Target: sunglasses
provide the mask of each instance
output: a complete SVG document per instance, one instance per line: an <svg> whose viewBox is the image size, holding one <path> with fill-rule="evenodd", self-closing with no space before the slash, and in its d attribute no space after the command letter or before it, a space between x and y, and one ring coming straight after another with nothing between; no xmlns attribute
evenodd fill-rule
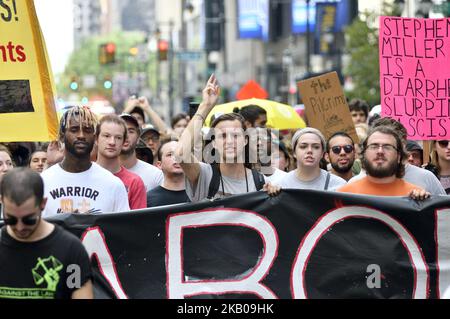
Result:
<svg viewBox="0 0 450 319"><path fill-rule="evenodd" d="M333 153L337 155L340 154L342 149L344 149L344 152L348 154L354 151L354 147L351 145L346 145L344 146L333 146L331 149Z"/></svg>
<svg viewBox="0 0 450 319"><path fill-rule="evenodd" d="M447 140L440 140L442 141L438 141L438 143L442 148L446 148L448 147L449 141Z"/></svg>
<svg viewBox="0 0 450 319"><path fill-rule="evenodd" d="M33 214L33 215L26 216L22 218L19 218L12 216L5 218L0 219L3 221L5 225L13 226L17 224L19 220L21 220L23 224L28 226L32 226L36 224L40 217L40 215Z"/></svg>

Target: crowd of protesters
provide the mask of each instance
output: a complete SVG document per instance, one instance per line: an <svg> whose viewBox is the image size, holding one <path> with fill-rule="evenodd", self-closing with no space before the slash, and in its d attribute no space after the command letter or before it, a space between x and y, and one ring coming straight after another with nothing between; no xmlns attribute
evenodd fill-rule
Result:
<svg viewBox="0 0 450 319"><path fill-rule="evenodd" d="M380 118L379 105L371 109L363 99L349 100L349 107L359 141L355 141L346 132L336 132L327 139L317 128L307 127L296 130L282 131L267 127L267 113L261 106L249 105L226 114L215 114L209 123L204 122L218 101L220 93L218 80L212 75L202 93L202 101L192 119L183 112L174 116L169 127L144 97L130 96L121 115L109 115L99 118L87 107L76 106L65 113L61 120L58 140L50 143L0 143L0 177L16 166L26 166L42 175L45 183L45 195L49 199L44 213L49 216L64 212L77 213L114 212L225 197L264 189L273 197L283 188L311 189L330 191L348 191L356 188L363 193L379 194L366 181L395 175L395 182L405 181L410 190L422 190L433 195L450 194L450 148L448 140L432 141L430 159L423 159L423 147L421 142L407 140L406 131L402 124L389 118ZM385 186L382 195L399 195ZM364 187L350 186L362 180ZM211 126L206 132L204 126ZM382 143L377 142L380 135Z"/></svg>
<svg viewBox="0 0 450 319"><path fill-rule="evenodd" d="M27 272L41 254L49 254L63 264L76 263L82 265L82 283L78 288L68 289L61 281L57 282L50 277L45 279L52 289L40 291L40 298L93 298L93 291L88 256L79 241L75 237L41 218L63 213L90 214L121 212L152 207L210 200L257 191L264 191L270 196L277 196L282 189L306 189L352 193L379 196L408 196L416 200L425 200L431 196L446 196L450 194L450 151L449 140L432 141L430 158L424 158L424 149L420 142L407 140L407 131L400 122L379 116L379 105L371 109L365 101L356 99L349 102L350 112L355 125L358 142L345 132L334 132L327 140L320 130L312 127L283 131L267 127L268 119L266 110L256 105L249 105L225 114L213 114L210 124L205 122L219 100L220 90L217 79L212 74L202 93L202 101L192 118L183 113L176 115L168 127L144 97L130 97L121 115L110 114L100 118L86 106L76 106L68 110L60 120L58 140L48 143L0 143L0 203L5 224L0 233L4 245L0 245L0 257L11 262L5 264L0 280L4 288L2 293L26 298L29 290L13 288L33 286L33 282L25 277L9 276L8 268L15 269L18 274ZM28 256L25 261L14 247L20 247Z"/></svg>

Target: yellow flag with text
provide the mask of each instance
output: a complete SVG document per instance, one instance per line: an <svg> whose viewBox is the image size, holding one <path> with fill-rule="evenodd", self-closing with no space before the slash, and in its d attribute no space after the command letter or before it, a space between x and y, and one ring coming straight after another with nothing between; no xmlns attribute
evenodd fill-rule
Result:
<svg viewBox="0 0 450 319"><path fill-rule="evenodd" d="M0 0L0 142L29 141L46 141L55 140L57 135L58 123L55 107L54 84L44 40L39 25L34 5L33 0Z"/></svg>

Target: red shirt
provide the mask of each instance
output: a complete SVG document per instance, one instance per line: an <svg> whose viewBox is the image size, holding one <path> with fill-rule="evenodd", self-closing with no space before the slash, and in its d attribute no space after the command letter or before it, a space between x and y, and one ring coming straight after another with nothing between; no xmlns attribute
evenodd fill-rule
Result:
<svg viewBox="0 0 450 319"><path fill-rule="evenodd" d="M143 182L141 178L137 175L128 170L121 166L121 170L117 173L113 174L117 177L121 179L125 186L127 191L130 209L137 209L146 208L147 206L146 190Z"/></svg>

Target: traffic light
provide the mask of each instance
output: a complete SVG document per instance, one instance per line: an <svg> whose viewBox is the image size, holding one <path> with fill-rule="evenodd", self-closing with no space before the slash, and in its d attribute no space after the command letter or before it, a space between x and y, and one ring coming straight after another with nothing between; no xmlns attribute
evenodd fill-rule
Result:
<svg viewBox="0 0 450 319"><path fill-rule="evenodd" d="M76 77L72 77L71 80L70 84L69 86L71 90L76 91L77 91L79 87L78 80Z"/></svg>
<svg viewBox="0 0 450 319"><path fill-rule="evenodd" d="M168 41L164 40L158 40L158 60L161 61L167 61L168 59L168 55L169 45Z"/></svg>
<svg viewBox="0 0 450 319"><path fill-rule="evenodd" d="M139 48L137 47L133 47L129 49L129 51L130 55L135 56L137 56L139 53Z"/></svg>
<svg viewBox="0 0 450 319"><path fill-rule="evenodd" d="M108 90L111 89L113 85L111 79L107 78L105 78L103 86L104 86L104 88Z"/></svg>
<svg viewBox="0 0 450 319"><path fill-rule="evenodd" d="M224 41L223 26L224 21L222 16L225 11L224 8L224 0L208 0L204 1L205 19L206 19L205 28L205 51L221 51L224 45Z"/></svg>
<svg viewBox="0 0 450 319"><path fill-rule="evenodd" d="M102 65L111 64L115 63L116 46L115 43L109 42L110 43L105 43L100 45L99 50L99 63Z"/></svg>

